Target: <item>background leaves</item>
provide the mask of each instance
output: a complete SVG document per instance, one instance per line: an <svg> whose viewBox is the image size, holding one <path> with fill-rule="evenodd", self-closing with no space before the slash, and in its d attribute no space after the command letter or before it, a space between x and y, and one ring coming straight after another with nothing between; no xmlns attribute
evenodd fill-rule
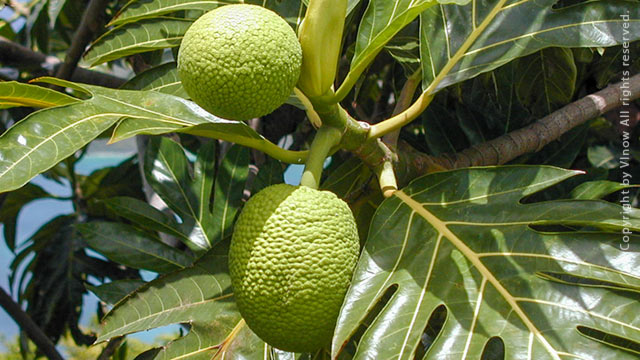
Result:
<svg viewBox="0 0 640 360"><path fill-rule="evenodd" d="M235 306L230 289L230 280L227 271L227 257L228 243L224 243L205 255L193 266L167 275L144 285L115 306L105 318L103 331L97 341L103 341L113 337L179 322L189 324L189 333L183 337L171 342L161 349L154 358L165 359L186 358L190 359L233 358L262 358L268 354L271 359L293 358L293 354L274 351L252 333L245 324Z"/></svg>

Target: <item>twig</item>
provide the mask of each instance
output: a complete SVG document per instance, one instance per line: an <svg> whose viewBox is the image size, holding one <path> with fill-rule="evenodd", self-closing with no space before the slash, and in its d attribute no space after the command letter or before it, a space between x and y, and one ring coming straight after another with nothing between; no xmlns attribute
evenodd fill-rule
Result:
<svg viewBox="0 0 640 360"><path fill-rule="evenodd" d="M62 66L62 62L55 57L46 55L42 53L33 51L30 49L0 36L0 63L4 65L29 70L43 70L51 75L55 74L57 69ZM73 73L70 81L85 83L113 88L118 88L124 84L125 80L115 76L103 73L82 68L77 68Z"/></svg>
<svg viewBox="0 0 640 360"><path fill-rule="evenodd" d="M126 338L123 336L119 336L109 340L107 345L102 351L98 357L97 360L106 360L110 359L115 352L120 346L124 340Z"/></svg>
<svg viewBox="0 0 640 360"><path fill-rule="evenodd" d="M495 139L464 150L455 154L433 157L413 151L404 151L399 154L403 161L408 162L411 169L418 174L423 174L440 168L453 169L466 167L504 164L524 154L540 151L544 146L558 138L576 126L636 99L640 98L640 73L622 82L613 84L602 90L569 104L526 127L513 131Z"/></svg>
<svg viewBox="0 0 640 360"><path fill-rule="evenodd" d="M68 50L63 64L56 72L56 77L66 80L70 78L76 68L79 61L86 47L102 25L101 17L104 13L109 0L91 0L83 15L80 25L74 35L71 45Z"/></svg>
<svg viewBox="0 0 640 360"><path fill-rule="evenodd" d="M422 71L419 69L410 76L405 83L398 98L392 115L394 116L404 111L410 106L416 91L421 82ZM394 131L383 136L382 141L389 146L394 149L396 148L399 135L400 129Z"/></svg>
<svg viewBox="0 0 640 360"><path fill-rule="evenodd" d="M36 345L41 352L48 358L54 360L63 360L63 358L56 349L54 344L38 326L2 288L0 288L0 305L14 320Z"/></svg>

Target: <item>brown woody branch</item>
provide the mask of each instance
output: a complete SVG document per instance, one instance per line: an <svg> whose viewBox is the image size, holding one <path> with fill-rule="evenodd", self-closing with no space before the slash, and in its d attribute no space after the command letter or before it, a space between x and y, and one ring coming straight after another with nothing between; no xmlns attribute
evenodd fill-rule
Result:
<svg viewBox="0 0 640 360"><path fill-rule="evenodd" d="M96 360L107 360L112 358L112 356L124 341L126 337L122 336L118 336L109 340L106 347L105 347Z"/></svg>
<svg viewBox="0 0 640 360"><path fill-rule="evenodd" d="M2 288L0 288L0 306L5 309L8 314L13 318L20 327L29 337L35 344L40 351L48 358L54 360L63 360L63 358L58 352L53 343L40 328Z"/></svg>
<svg viewBox="0 0 640 360"><path fill-rule="evenodd" d="M632 101L640 98L640 73L574 102L523 128L511 132L493 140L477 145L454 154L448 154L436 157L417 152L405 144L399 151L400 163L400 170L404 170L403 178L412 178L419 175L438 170L453 169L474 166L483 166L504 164L524 154L540 151L543 147L577 126L587 121L619 107L628 105Z"/></svg>
<svg viewBox="0 0 640 360"><path fill-rule="evenodd" d="M56 72L56 77L67 80L70 78L77 66L78 62L82 56L86 47L93 38L94 34L97 34L103 25L102 17L108 4L109 0L91 0L83 15L79 26L75 33L72 41L66 55L64 63L60 66Z"/></svg>
<svg viewBox="0 0 640 360"><path fill-rule="evenodd" d="M32 50L19 44L12 42L4 37L0 36L0 64L25 70L37 71L39 70L53 76L62 65L61 61L55 57L46 55ZM113 88L117 88L123 85L126 80L104 73L81 68L76 68L71 77L71 81Z"/></svg>

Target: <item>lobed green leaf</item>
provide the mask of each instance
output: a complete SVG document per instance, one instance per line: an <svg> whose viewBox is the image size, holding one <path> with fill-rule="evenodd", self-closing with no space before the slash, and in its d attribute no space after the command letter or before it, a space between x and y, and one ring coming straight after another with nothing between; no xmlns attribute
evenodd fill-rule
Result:
<svg viewBox="0 0 640 360"><path fill-rule="evenodd" d="M623 250L622 230L640 231L640 211L601 201L569 200L529 203L526 198L577 174L568 170L538 166L514 166L464 169L430 174L417 179L383 203L376 211L367 240L339 318L333 342L333 357L368 318L354 358L412 358L434 313L443 306L446 313L442 327L438 327L425 356L436 359L479 359L488 349L490 338L504 343L504 352L511 359L558 359L566 357L609 359L635 359L632 346L640 341L639 318L630 315L640 311L638 288L640 284L640 237L632 234L628 249ZM381 307L375 305L384 298Z"/></svg>
<svg viewBox="0 0 640 360"><path fill-rule="evenodd" d="M555 8L556 0L503 0L481 1L474 0L465 6L445 5L430 8L421 15L421 39L423 78L423 87L429 87L432 93L449 85L460 82L496 68L518 58L548 47L606 47L640 39L640 8L633 2L621 0L600 0L581 2L574 5ZM622 14L629 14L630 21L623 25ZM430 85L436 79L436 84Z"/></svg>

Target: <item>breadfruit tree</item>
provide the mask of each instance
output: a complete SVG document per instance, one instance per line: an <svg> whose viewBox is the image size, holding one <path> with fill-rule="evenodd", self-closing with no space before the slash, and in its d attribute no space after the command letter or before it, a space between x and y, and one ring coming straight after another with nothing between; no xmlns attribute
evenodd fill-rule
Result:
<svg viewBox="0 0 640 360"><path fill-rule="evenodd" d="M58 360L64 357L54 345L68 333L78 345L99 347L100 358L221 359L635 359L640 355L640 228L639 193L640 2L633 0L250 0L246 1L140 0L38 0L7 3L0 25L0 219L6 246L13 253L8 289L0 289L0 304L20 325L23 349ZM135 155L85 174L79 168L91 145L103 141L113 144L135 138ZM18 218L23 208L44 198L70 202L74 209L51 220L27 237ZM181 335L139 354L127 354L127 335L179 323ZM96 334L80 327L84 294L98 296L101 327ZM70 195L59 195L42 186L43 179L58 182Z"/></svg>

